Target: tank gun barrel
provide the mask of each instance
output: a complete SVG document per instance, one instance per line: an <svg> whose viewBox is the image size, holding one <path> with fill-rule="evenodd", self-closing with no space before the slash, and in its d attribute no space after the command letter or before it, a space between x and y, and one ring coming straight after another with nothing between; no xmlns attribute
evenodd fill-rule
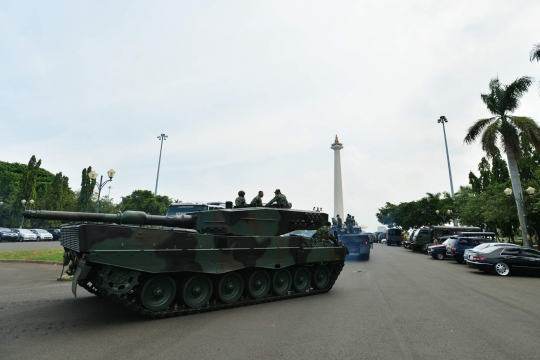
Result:
<svg viewBox="0 0 540 360"><path fill-rule="evenodd" d="M119 212L116 214L90 213L76 212L52 211L38 210L26 210L23 215L25 218L36 219L51 220L100 222L121 224L142 225L171 226L171 227L194 228L193 219L191 215L173 216L148 215L144 212L138 211L131 211Z"/></svg>

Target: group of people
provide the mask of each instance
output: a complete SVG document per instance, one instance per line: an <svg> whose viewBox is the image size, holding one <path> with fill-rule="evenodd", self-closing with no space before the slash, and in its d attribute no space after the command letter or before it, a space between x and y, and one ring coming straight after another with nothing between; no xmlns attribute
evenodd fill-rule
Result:
<svg viewBox="0 0 540 360"><path fill-rule="evenodd" d="M346 228L350 230L352 230L353 227L358 225L354 217L349 214L348 213L344 223ZM332 218L332 226L336 226L340 229L342 229L343 225L343 221L339 214L337 214L335 218Z"/></svg>
<svg viewBox="0 0 540 360"><path fill-rule="evenodd" d="M264 195L264 191L259 191L257 197L256 195L248 205L245 198L245 192L242 190L238 192L238 196L235 200L235 208L256 207L263 207L262 198ZM267 207L286 208L290 209L292 206L292 204L288 202L286 196L281 193L280 189L276 189L274 193L275 195L266 205Z"/></svg>

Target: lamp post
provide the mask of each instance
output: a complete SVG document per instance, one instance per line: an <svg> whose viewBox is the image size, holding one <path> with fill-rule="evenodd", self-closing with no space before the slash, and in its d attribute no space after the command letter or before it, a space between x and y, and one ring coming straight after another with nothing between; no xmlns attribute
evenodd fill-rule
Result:
<svg viewBox="0 0 540 360"><path fill-rule="evenodd" d="M0 221L1 226L4 226L3 215L2 217L3 213L3 206L4 204L1 200L0 202L0 217L1 223Z"/></svg>
<svg viewBox="0 0 540 360"><path fill-rule="evenodd" d="M523 242L523 246L532 248L532 239L531 241L528 239L529 235L527 221L525 211L523 211L523 215L525 227L524 232L522 228L522 237L524 237ZM535 194L536 189L532 187L528 187L525 191L531 196ZM524 200L521 196L520 198L514 196L514 199L522 205L524 210ZM504 192L508 197L512 196L513 191L509 188L505 188Z"/></svg>
<svg viewBox="0 0 540 360"><path fill-rule="evenodd" d="M32 199L31 199L27 202L24 198L22 201L21 199L21 204L24 205L24 211L26 211L28 205L30 205L34 204L34 200ZM24 222L24 216L23 214L21 221L21 223L20 228L22 229Z"/></svg>
<svg viewBox="0 0 540 360"><path fill-rule="evenodd" d="M98 189L98 199L97 197L95 212L97 213L99 212L99 208L100 194L104 186L112 180L116 172L112 169L110 169L107 173L107 174L109 178L110 179L103 182L103 175L101 175L99 184L98 185L96 181L96 186ZM94 171L91 171L88 175L91 180L96 180L98 175L98 173Z"/></svg>
<svg viewBox="0 0 540 360"><path fill-rule="evenodd" d="M443 128L444 139L447 158L448 167L450 183L451 195L454 200L454 195L453 182L452 177L451 168L447 143L445 128L445 123L448 122L448 121L445 116L440 116L440 117L437 121L437 122L442 124ZM454 226L458 225L456 220L455 219L453 220Z"/></svg>
<svg viewBox="0 0 540 360"><path fill-rule="evenodd" d="M444 222L445 221L446 223L446 216L438 210L436 210L436 214L439 215L439 213L442 217ZM450 209L446 211L446 215L447 213L448 217L450 217L452 213L452 209L451 211Z"/></svg>
<svg viewBox="0 0 540 360"><path fill-rule="evenodd" d="M157 174L155 190L154 196L157 196L157 192L159 176L160 167L161 157L162 153L163 141L167 139L169 137L165 134L163 133L159 135L161 136L156 137L161 141L160 149L160 153L159 157Z"/></svg>

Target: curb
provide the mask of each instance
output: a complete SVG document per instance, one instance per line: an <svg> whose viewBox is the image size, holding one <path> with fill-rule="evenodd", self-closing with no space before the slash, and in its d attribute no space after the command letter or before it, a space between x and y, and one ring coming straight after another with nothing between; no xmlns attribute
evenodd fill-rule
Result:
<svg viewBox="0 0 540 360"><path fill-rule="evenodd" d="M0 263L10 263L8 262L15 263L33 263L44 264L57 265L61 265L64 263L60 262L49 261L39 260L15 260L9 259L1 260L0 258Z"/></svg>

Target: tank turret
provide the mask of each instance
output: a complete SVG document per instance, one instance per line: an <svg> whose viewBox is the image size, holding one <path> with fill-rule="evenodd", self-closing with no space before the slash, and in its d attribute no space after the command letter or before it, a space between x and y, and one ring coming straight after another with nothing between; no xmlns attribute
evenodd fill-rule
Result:
<svg viewBox="0 0 540 360"><path fill-rule="evenodd" d="M166 216L148 215L144 212L134 211L127 211L123 213L109 214L70 212L36 210L38 211L24 211L24 218L81 222L92 222L113 223L121 225L153 225L193 229L200 233L245 236L278 236L296 230L316 230L328 221L328 215L320 212L267 208L240 208L238 209L222 209L198 212L189 215L173 216Z"/></svg>

